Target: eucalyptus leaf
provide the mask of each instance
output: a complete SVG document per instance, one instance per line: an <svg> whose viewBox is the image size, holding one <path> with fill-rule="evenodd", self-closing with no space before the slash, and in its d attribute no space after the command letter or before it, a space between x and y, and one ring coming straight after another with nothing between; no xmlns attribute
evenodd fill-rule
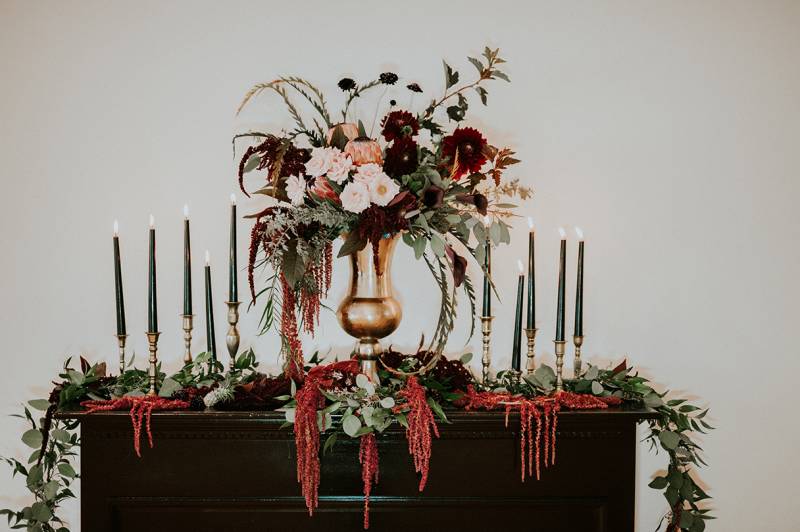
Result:
<svg viewBox="0 0 800 532"><path fill-rule="evenodd" d="M465 365L469 364L473 357L473 353L472 352L468 352L468 353L463 354L460 358L461 363Z"/></svg>
<svg viewBox="0 0 800 532"><path fill-rule="evenodd" d="M360 419L353 415L345 417L342 421L342 426L345 433L350 437L354 437L362 425Z"/></svg>
<svg viewBox="0 0 800 532"><path fill-rule="evenodd" d="M45 411L49 409L50 403L47 399L37 399L36 400L32 400L27 403L33 408L40 411Z"/></svg>
<svg viewBox="0 0 800 532"><path fill-rule="evenodd" d="M40 449L43 439L41 431L37 429L28 429L22 436L22 442L26 444L27 446L36 449Z"/></svg>
<svg viewBox="0 0 800 532"><path fill-rule="evenodd" d="M599 370L597 366L589 366L588 370L584 374L583 378L587 380L593 380L597 379L599 372Z"/></svg>
<svg viewBox="0 0 800 532"><path fill-rule="evenodd" d="M680 436L676 432L668 431L661 431L659 434L659 439L665 448L669 450L675 450L680 442Z"/></svg>
<svg viewBox="0 0 800 532"><path fill-rule="evenodd" d="M72 466L68 463L61 463L56 467L61 475L68 478L75 478L77 475L75 471Z"/></svg>
<svg viewBox="0 0 800 532"><path fill-rule="evenodd" d="M387 409L391 408L395 406L395 402L393 398L389 396L388 396L381 399L380 404L383 408L387 408Z"/></svg>
<svg viewBox="0 0 800 532"><path fill-rule="evenodd" d="M597 381L592 381L591 388L593 394L595 395L599 395L603 393L604 389L601 383Z"/></svg>
<svg viewBox="0 0 800 532"><path fill-rule="evenodd" d="M164 380L159 391L159 396L165 398L169 398L176 392L182 388L181 384L175 380L167 376Z"/></svg>

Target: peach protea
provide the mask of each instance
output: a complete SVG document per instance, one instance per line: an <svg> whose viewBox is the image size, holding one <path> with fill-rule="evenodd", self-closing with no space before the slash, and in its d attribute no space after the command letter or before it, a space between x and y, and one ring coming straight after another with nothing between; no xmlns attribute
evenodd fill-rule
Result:
<svg viewBox="0 0 800 532"><path fill-rule="evenodd" d="M367 137L358 137L348 142L344 150L345 154L349 155L356 166L371 163L382 165L383 160L381 148L378 142Z"/></svg>

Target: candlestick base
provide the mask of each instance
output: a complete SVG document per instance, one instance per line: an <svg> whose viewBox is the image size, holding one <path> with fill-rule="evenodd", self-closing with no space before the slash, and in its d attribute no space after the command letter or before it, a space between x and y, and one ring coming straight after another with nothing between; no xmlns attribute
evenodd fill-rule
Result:
<svg viewBox="0 0 800 532"><path fill-rule="evenodd" d="M539 328L526 328L525 331L527 339L527 358L526 371L529 375L534 373L535 369L535 338Z"/></svg>
<svg viewBox="0 0 800 532"><path fill-rule="evenodd" d="M230 357L229 367L232 371L234 369L235 361L240 342L240 336L238 328L239 314L238 308L241 303L237 301L231 302L225 302L228 307L228 315L227 315L229 327L226 337L226 343Z"/></svg>
<svg viewBox="0 0 800 532"><path fill-rule="evenodd" d="M185 349L183 361L185 365L192 363L193 359L191 352L191 348L193 325L193 315L186 314L182 315L182 328L184 332L184 341Z"/></svg>
<svg viewBox="0 0 800 532"><path fill-rule="evenodd" d="M119 356L119 369L120 375L124 372L125 368L125 350L126 346L127 334L120 334L116 335L118 340Z"/></svg>
<svg viewBox="0 0 800 532"><path fill-rule="evenodd" d="M481 316L482 332L482 381L484 384L488 383L490 376L490 370L491 358L490 347L493 316Z"/></svg>
<svg viewBox="0 0 800 532"><path fill-rule="evenodd" d="M558 392L563 391L563 362L565 350L565 346L566 342L563 340L554 340L555 351L556 361L556 391Z"/></svg>
<svg viewBox="0 0 800 532"><path fill-rule="evenodd" d="M573 340L575 348L574 369L574 376L576 379L580 377L582 370L581 348L583 343L584 338L583 334L579 336L573 336Z"/></svg>
<svg viewBox="0 0 800 532"><path fill-rule="evenodd" d="M160 332L146 332L149 345L149 369L148 373L149 381L149 390L147 394L149 396L157 396L156 386L157 370L157 345L160 334Z"/></svg>

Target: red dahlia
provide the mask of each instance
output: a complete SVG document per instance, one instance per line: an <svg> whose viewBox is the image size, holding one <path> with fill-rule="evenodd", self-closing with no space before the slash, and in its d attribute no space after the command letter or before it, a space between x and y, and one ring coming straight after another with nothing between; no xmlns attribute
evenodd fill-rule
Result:
<svg viewBox="0 0 800 532"><path fill-rule="evenodd" d="M417 145L415 141L409 137L398 137L386 151L385 159L383 167L386 174L393 178L398 178L404 175L411 174L417 169L418 161Z"/></svg>
<svg viewBox="0 0 800 532"><path fill-rule="evenodd" d="M385 116L381 123L382 133L386 141L390 142L395 139L407 136L414 136L418 134L419 128L419 124L416 118L408 111L393 111Z"/></svg>
<svg viewBox="0 0 800 532"><path fill-rule="evenodd" d="M452 135L445 137L442 142L442 155L458 166L453 169L453 175L456 180L465 174L472 173L479 171L487 159L483 152L487 142L483 137L480 132L472 128L467 127L465 128L457 128Z"/></svg>

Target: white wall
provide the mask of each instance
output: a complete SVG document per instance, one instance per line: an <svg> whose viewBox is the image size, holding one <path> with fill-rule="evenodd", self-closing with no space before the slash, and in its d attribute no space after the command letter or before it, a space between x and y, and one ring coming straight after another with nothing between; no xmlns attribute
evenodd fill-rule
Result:
<svg viewBox="0 0 800 532"><path fill-rule="evenodd" d="M128 321L132 345L141 358L144 352L147 215L155 214L159 229L161 357L174 370L180 361L181 207L187 201L193 212L196 301L201 303L200 253L209 247L215 267L218 342L223 338L228 194L235 188L230 136L239 127L282 120L278 101L265 97L238 123L233 112L249 85L285 73L303 74L338 98L335 82L345 73L364 80L388 68L419 82L431 94L441 90L441 56L470 76L472 69L463 56L478 54L485 43L502 48L513 83L491 85L488 111L474 103L471 123L514 145L524 162L512 172L536 188L536 198L523 207L539 223L539 309L543 358L551 361L558 224L583 226L587 234L586 351L592 361L607 363L625 356L660 383L711 405L717 431L703 441L712 467L701 475L711 488L718 517L712 530L796 530L800 523L793 506L799 438L793 401L798 362L792 335L797 319L800 220L795 212L800 166L800 32L800 4L789 2L464 2L434 5L430 2L224 2L0 2L0 221L3 369L0 373L0 411L12 413L24 399L43 395L66 355L114 361L115 352L110 225L118 217L122 232ZM423 266L404 250L397 259L396 283L410 313L393 339L398 346L413 347L422 329L430 332L437 301ZM526 249L521 223L512 246L496 253L499 286L507 302L497 306L496 368L509 362L515 260ZM643 447L639 457L637 529L654 530L664 507L663 498L645 486L664 456L650 457ZM266 365L275 366L276 340L255 337L256 317L251 313L243 322L244 346L253 345ZM0 454L24 454L15 419L1 418ZM350 341L327 316L320 339L306 344L343 349ZM24 501L24 487L0 474L1 505ZM463 323L451 344L459 352L466 337ZM345 267L336 270L335 292L342 293ZM71 502L67 515L77 524L77 505ZM245 212L259 207L258 201L242 201ZM195 346L205 345L200 331Z"/></svg>

